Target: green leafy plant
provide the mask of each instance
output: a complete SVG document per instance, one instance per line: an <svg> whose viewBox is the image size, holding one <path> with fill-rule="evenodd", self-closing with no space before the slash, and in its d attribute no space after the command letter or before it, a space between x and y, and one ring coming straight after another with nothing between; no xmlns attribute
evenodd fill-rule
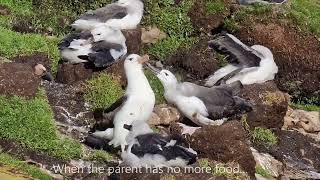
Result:
<svg viewBox="0 0 320 180"><path fill-rule="evenodd" d="M278 140L276 136L271 130L259 127L256 127L252 133L253 142L261 144L267 146L265 147L270 147L276 145L278 141Z"/></svg>

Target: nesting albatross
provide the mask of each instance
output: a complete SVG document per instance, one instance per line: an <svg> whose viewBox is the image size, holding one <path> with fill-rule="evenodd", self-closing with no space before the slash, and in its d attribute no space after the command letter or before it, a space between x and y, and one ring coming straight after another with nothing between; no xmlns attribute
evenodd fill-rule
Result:
<svg viewBox="0 0 320 180"><path fill-rule="evenodd" d="M226 33L222 33L213 40L209 42L209 47L223 54L228 54L227 59L229 63L227 66L221 68L208 78L205 85L210 87L212 86L227 83L225 84L230 84L237 81L241 81L242 84L247 85L257 83L263 83L269 80L274 80L275 75L278 71L278 68L274 61L273 55L271 51L266 47L259 45L254 45L250 47L244 44L238 39L234 36L230 34Z"/></svg>
<svg viewBox="0 0 320 180"><path fill-rule="evenodd" d="M127 150L122 152L121 156L124 164L133 167L159 167L164 166L168 167L172 166L177 167L184 167L195 162L196 162L197 154L193 149L184 147L182 137L176 136L163 136L159 134L153 132L146 122L134 122L130 128L130 132L126 139L128 146ZM103 139L107 139L109 140L113 138L113 127L102 132L96 132L88 136L86 140L86 144L92 147L102 147L106 146L106 141Z"/></svg>
<svg viewBox="0 0 320 180"><path fill-rule="evenodd" d="M113 63L127 53L126 40L124 36L120 30L116 29L103 25L97 27L89 32L76 32L72 33L63 39L59 44L59 48L61 55L62 59L69 62L74 64L78 63L89 62L93 63L98 68L102 67L106 67Z"/></svg>
<svg viewBox="0 0 320 180"><path fill-rule="evenodd" d="M238 81L231 84L222 86L209 88L201 86L188 82L179 83L176 78L174 74L167 70L158 70L149 64L148 63L148 67L155 73L162 83L164 87L165 91L164 96L166 100L170 103L175 105L182 113L186 117L198 125L220 125L226 120L223 118L226 118L252 110L251 105L241 98L236 96L242 87L242 84Z"/></svg>
<svg viewBox="0 0 320 180"><path fill-rule="evenodd" d="M114 3L109 4L102 8L93 11L89 11L84 14L70 26L79 31L90 30L94 29L97 26L103 24L119 29L135 29L140 22L142 18L144 5L141 0L120 0Z"/></svg>
<svg viewBox="0 0 320 180"><path fill-rule="evenodd" d="M141 57L135 54L131 54L125 59L124 64L125 73L126 75L128 84L126 90L125 95L118 100L112 105L107 109L112 116L114 126L113 135L113 139L108 143L116 147L120 146L123 152L126 144L127 145L126 137L129 133L130 126L135 122L146 122L151 116L155 103L155 96L153 91L145 75L144 74L142 64L149 60L149 56L146 55ZM108 134L109 129L101 132L95 132L97 133Z"/></svg>

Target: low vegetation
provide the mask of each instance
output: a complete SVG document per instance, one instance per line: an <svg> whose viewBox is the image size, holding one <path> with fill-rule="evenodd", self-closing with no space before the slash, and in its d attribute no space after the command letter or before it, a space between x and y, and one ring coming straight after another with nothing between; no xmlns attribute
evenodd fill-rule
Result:
<svg viewBox="0 0 320 180"><path fill-rule="evenodd" d="M263 167L259 165L257 166L256 167L256 173L260 175L269 180L269 179L273 179L273 178L268 171L263 168Z"/></svg>
<svg viewBox="0 0 320 180"><path fill-rule="evenodd" d="M215 14L221 12L223 12L225 9L226 8L224 4L223 0L207 0L205 5L206 9L207 16L208 15Z"/></svg>
<svg viewBox="0 0 320 180"><path fill-rule="evenodd" d="M158 104L165 103L165 100L163 94L164 96L164 89L162 84L158 78L149 70L146 70L145 73L146 76L150 84L150 85L154 92L156 99L156 103Z"/></svg>
<svg viewBox="0 0 320 180"><path fill-rule="evenodd" d="M95 150L89 153L88 157L84 158L86 160L99 162L101 163L110 162L110 161L115 159L112 155L107 152L103 150Z"/></svg>
<svg viewBox="0 0 320 180"><path fill-rule="evenodd" d="M277 137L271 130L263 128L257 127L253 130L252 134L252 138L255 143L263 145L267 147L271 147L277 144L278 140Z"/></svg>
<svg viewBox="0 0 320 180"><path fill-rule="evenodd" d="M53 113L43 91L40 91L37 96L33 99L28 100L22 97L8 97L0 96L0 138L16 140L16 141L20 142L28 148L46 153L63 159L80 158L82 153L81 144L68 138L60 139L56 131L53 119Z"/></svg>
<svg viewBox="0 0 320 180"><path fill-rule="evenodd" d="M46 174L36 167L31 165L28 165L27 163L20 161L17 159L5 153L0 152L0 161L2 165L6 165L11 167L9 168L13 168L16 170L26 173L33 178L44 180L49 180L53 179L52 177ZM0 169L2 168L1 166Z"/></svg>
<svg viewBox="0 0 320 180"><path fill-rule="evenodd" d="M190 19L187 14L189 10L192 6L195 0L190 0L182 1L179 5L175 5L175 0L156 1L158 0L151 0L146 2L145 1L146 10L146 14L144 18L143 24L148 26L155 25L167 34L167 38L166 38L152 46L148 49L148 53L152 55L158 59L163 60L167 57L175 52L178 48L183 46L187 47L194 43L197 40L191 36L194 31L194 29L191 23Z"/></svg>
<svg viewBox="0 0 320 180"><path fill-rule="evenodd" d="M124 91L116 80L114 76L102 73L98 76L88 81L87 82L87 90L85 96L86 100L92 105L93 109L104 108L108 107L114 103L116 101L123 95Z"/></svg>

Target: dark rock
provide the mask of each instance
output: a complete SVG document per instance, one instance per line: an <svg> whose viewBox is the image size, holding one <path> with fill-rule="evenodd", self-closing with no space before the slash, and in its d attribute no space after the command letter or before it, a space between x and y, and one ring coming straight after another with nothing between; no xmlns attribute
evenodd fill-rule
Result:
<svg viewBox="0 0 320 180"><path fill-rule="evenodd" d="M198 152L200 158L209 158L209 159L225 163L233 161L239 164L241 168L247 172L251 177L254 177L255 171L255 161L249 146L248 141L247 134L240 122L236 121L231 121L219 126L206 126L196 131L193 135L188 138L190 145L194 150Z"/></svg>
<svg viewBox="0 0 320 180"><path fill-rule="evenodd" d="M207 77L213 73L214 71L218 69L217 62L215 58L215 56L212 50L208 49L208 43L209 39L207 38L203 38L195 45L190 49L182 49L178 50L176 54L172 56L167 60L164 63L168 65L172 66L179 71L182 71L182 74L188 74L188 73L192 74L194 80L195 79L202 79Z"/></svg>
<svg viewBox="0 0 320 180"><path fill-rule="evenodd" d="M192 24L197 28L206 32L209 33L213 30L219 28L222 24L223 26L224 19L230 15L231 14L230 9L232 1L233 0L223 0L223 5L224 5L223 9L219 10L215 13L211 13L207 12L206 7L207 9L206 2L209 2L205 0L199 0L195 2L193 7L192 7L188 13L188 15L191 19Z"/></svg>
<svg viewBox="0 0 320 180"><path fill-rule="evenodd" d="M278 160L282 161L285 166L285 174L291 179L315 179L313 172L320 172L320 143L311 138L300 133L296 131L275 131L278 138L278 142L277 146L270 148L269 149L263 146L255 145L259 152L269 153L273 156ZM320 178L320 173L318 175L316 179Z"/></svg>
<svg viewBox="0 0 320 180"><path fill-rule="evenodd" d="M67 84L71 84L76 82L83 81L88 79L92 76L93 72L93 70L89 68L86 68L85 64L81 63L77 64L59 64L58 70L56 78L56 81L62 83Z"/></svg>
<svg viewBox="0 0 320 180"><path fill-rule="evenodd" d="M251 129L258 127L268 128L281 129L284 123L284 118L286 114L288 105L289 97L288 99L287 95L279 91L275 83L271 81L261 84L255 84L246 86L242 89L241 94L242 97L249 100L253 105L253 111L249 112L247 118L247 122Z"/></svg>
<svg viewBox="0 0 320 180"><path fill-rule="evenodd" d="M139 26L137 29L129 30L124 30L122 31L124 35L126 38L126 43L128 51L128 54L138 54L140 53L141 43L141 29Z"/></svg>
<svg viewBox="0 0 320 180"><path fill-rule="evenodd" d="M51 71L52 60L48 57L50 56L44 53L36 53L32 55L20 56L19 56L12 58L12 61L19 63L26 63L33 67L34 66L37 64L41 64L44 65L47 70Z"/></svg>
<svg viewBox="0 0 320 180"><path fill-rule="evenodd" d="M3 95L15 96L35 97L38 91L41 82L40 77L39 77L34 74L34 69L30 66L26 66L25 64L21 63L0 63L0 94Z"/></svg>
<svg viewBox="0 0 320 180"><path fill-rule="evenodd" d="M279 72L275 80L280 90L287 92L293 96L294 100L302 100L316 98L313 102L319 104L320 86L319 88L320 80L320 73L319 69L320 65L320 41L314 36L307 33L299 33L299 31L292 27L281 24L276 22L272 23L269 22L270 19L278 19L270 17L268 20L268 24L260 23L261 19L255 21L258 23L246 23L246 26L241 26L236 36L245 43L254 44L260 44L270 48L274 55L275 61L279 68Z"/></svg>
<svg viewBox="0 0 320 180"><path fill-rule="evenodd" d="M120 60L113 64L105 70L104 70L106 73L114 75L114 76L118 81L119 79L119 83L122 87L126 87L127 81L124 69L124 60Z"/></svg>

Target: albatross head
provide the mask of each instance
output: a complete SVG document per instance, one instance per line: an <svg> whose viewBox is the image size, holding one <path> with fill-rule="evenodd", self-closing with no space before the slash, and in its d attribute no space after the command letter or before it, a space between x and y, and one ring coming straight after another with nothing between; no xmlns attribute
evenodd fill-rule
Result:
<svg viewBox="0 0 320 180"><path fill-rule="evenodd" d="M175 87L178 83L178 81L174 74L168 70L161 70L157 75L157 76L165 88L171 87Z"/></svg>
<svg viewBox="0 0 320 180"><path fill-rule="evenodd" d="M135 70L133 69L142 70L142 67L145 62L149 61L149 57L148 55L140 56L136 54L132 54L130 55L125 59L124 63L124 67L126 71Z"/></svg>
<svg viewBox="0 0 320 180"><path fill-rule="evenodd" d="M111 43L123 43L124 40L124 43L126 39L125 38L121 31L118 29L113 28L109 26L103 25L99 25L101 26L98 26L91 31L92 37L93 35L94 42L96 42L103 41L103 40L107 41Z"/></svg>

